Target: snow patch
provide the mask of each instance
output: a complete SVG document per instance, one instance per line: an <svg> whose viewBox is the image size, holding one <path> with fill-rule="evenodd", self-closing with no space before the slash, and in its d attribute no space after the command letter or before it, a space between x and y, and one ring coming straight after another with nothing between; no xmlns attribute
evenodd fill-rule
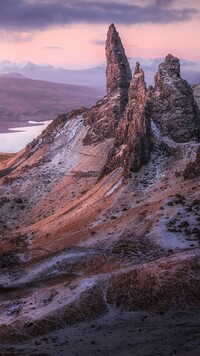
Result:
<svg viewBox="0 0 200 356"><path fill-rule="evenodd" d="M78 115L77 117L66 122L66 123L60 131L56 134L55 139L59 138L61 135L65 135L66 141L69 142L74 138L76 134L79 131L80 127L80 126L83 122L83 115Z"/></svg>
<svg viewBox="0 0 200 356"><path fill-rule="evenodd" d="M107 197L111 195L122 183L122 178L121 178L111 187L113 188L109 189L105 195L105 197Z"/></svg>
<svg viewBox="0 0 200 356"><path fill-rule="evenodd" d="M35 265L25 270L25 274L21 275L21 273L17 279L16 275L4 274L1 279L1 286L8 286L16 287L20 284L29 283L35 280L44 275L46 276L49 275L56 275L58 274L58 270L59 264L60 264L64 262L71 264L76 260L81 258L79 257L83 257L89 252L81 252L79 251L75 252L71 252L67 251L47 260L43 260L42 263L35 264Z"/></svg>
<svg viewBox="0 0 200 356"><path fill-rule="evenodd" d="M151 121L151 129L153 133L154 137L160 140L162 140L162 136L160 131L158 127L152 119Z"/></svg>

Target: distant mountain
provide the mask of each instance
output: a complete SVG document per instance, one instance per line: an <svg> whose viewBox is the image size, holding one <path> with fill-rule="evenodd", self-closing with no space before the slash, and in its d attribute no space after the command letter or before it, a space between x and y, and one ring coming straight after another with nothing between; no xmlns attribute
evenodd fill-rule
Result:
<svg viewBox="0 0 200 356"><path fill-rule="evenodd" d="M28 78L33 79L48 81L59 83L77 85L82 85L96 87L105 88L105 65L100 66L92 68L79 70L69 70L64 68L58 67L54 67L47 64L37 65L29 61L16 63L8 60L3 60L5 61L0 61L0 73L9 73L16 72Z"/></svg>
<svg viewBox="0 0 200 356"><path fill-rule="evenodd" d="M90 68L86 69L74 70L70 70L60 67L54 67L48 64L40 64L42 65L35 64L29 61L16 63L8 60L3 60L5 61L0 61L0 73L9 73L16 72L28 78L32 79L36 79L60 83L78 85L84 85L88 86L105 88L105 75L106 63L102 63L95 67ZM145 77L147 84L153 84L154 80L154 77L159 65L165 59L161 58L145 58L138 57L134 58L129 58L130 65L134 67L136 62L138 61L145 72ZM189 61L182 59L181 62L181 73L183 78L187 80L190 84L194 84L200 81L200 63Z"/></svg>
<svg viewBox="0 0 200 356"><path fill-rule="evenodd" d="M0 78L16 78L21 79L25 79L27 78L19 73L15 72L11 72L9 73L4 73L0 74Z"/></svg>
<svg viewBox="0 0 200 356"><path fill-rule="evenodd" d="M7 60L2 60L4 61L0 61L0 72L17 72L22 70L23 71L32 71L37 70L35 71L42 70L49 70L54 69L51 65L47 64L40 64L40 65L32 63L31 61L27 61L19 62L18 63Z"/></svg>
<svg viewBox="0 0 200 356"><path fill-rule="evenodd" d="M59 114L65 113L79 107L84 106L89 107L96 103L96 102L104 93L104 91L93 88L77 85L71 85L34 80L26 78L20 74L11 72L0 76L0 132L4 131L10 127L22 126L29 120L39 121L53 119Z"/></svg>

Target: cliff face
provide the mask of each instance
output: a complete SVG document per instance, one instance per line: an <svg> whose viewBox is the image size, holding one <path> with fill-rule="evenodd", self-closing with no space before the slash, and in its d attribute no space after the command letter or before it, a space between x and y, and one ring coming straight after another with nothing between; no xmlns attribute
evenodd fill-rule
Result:
<svg viewBox="0 0 200 356"><path fill-rule="evenodd" d="M200 140L200 112L194 99L190 85L180 77L180 64L179 59L169 54L165 59L164 63L160 64L159 69L155 77L155 86L152 93L152 98L150 102L151 112L151 117L160 130L162 135L167 135L177 142L187 142L191 140Z"/></svg>
<svg viewBox="0 0 200 356"><path fill-rule="evenodd" d="M91 144L99 142L106 138L113 138L115 135L116 129L125 109L128 98L128 90L131 78L131 71L120 37L113 24L109 28L107 35L106 46L106 52L107 66L106 70L107 90L107 96L97 103L85 116L85 125L91 125L84 140L85 145Z"/></svg>

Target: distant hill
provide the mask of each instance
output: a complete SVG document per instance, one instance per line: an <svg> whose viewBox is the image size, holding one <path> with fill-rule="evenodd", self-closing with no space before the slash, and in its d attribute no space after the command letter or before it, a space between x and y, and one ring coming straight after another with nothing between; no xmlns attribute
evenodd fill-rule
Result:
<svg viewBox="0 0 200 356"><path fill-rule="evenodd" d="M19 73L15 72L12 72L8 73L2 73L0 74L0 78L14 78L25 79L27 78L23 75Z"/></svg>
<svg viewBox="0 0 200 356"><path fill-rule="evenodd" d="M37 80L28 79L17 73L10 73L5 75L0 75L0 131L2 132L6 130L10 127L22 126L29 120L39 121L53 119L59 114L68 112L75 108L83 106L90 107L104 94L103 90L77 85L71 85L54 83Z"/></svg>

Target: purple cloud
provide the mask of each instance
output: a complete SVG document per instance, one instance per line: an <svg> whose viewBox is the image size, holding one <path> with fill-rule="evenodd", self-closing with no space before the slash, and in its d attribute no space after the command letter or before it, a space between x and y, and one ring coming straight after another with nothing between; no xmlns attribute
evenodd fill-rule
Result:
<svg viewBox="0 0 200 356"><path fill-rule="evenodd" d="M122 2L113 1L111 2L87 0L70 0L66 1L60 0L34 0L20 0L16 1L10 0L1 0L0 17L0 28L6 30L28 31L45 29L53 26L68 25L78 23L104 23L109 24L113 22L117 24L124 24L128 25L133 24L154 23L167 24L167 23L180 22L190 19L194 15L198 13L197 9L188 6L181 9L172 9L170 5L177 1L156 0L150 1L146 5L141 6L137 4L131 4L125 0Z"/></svg>

